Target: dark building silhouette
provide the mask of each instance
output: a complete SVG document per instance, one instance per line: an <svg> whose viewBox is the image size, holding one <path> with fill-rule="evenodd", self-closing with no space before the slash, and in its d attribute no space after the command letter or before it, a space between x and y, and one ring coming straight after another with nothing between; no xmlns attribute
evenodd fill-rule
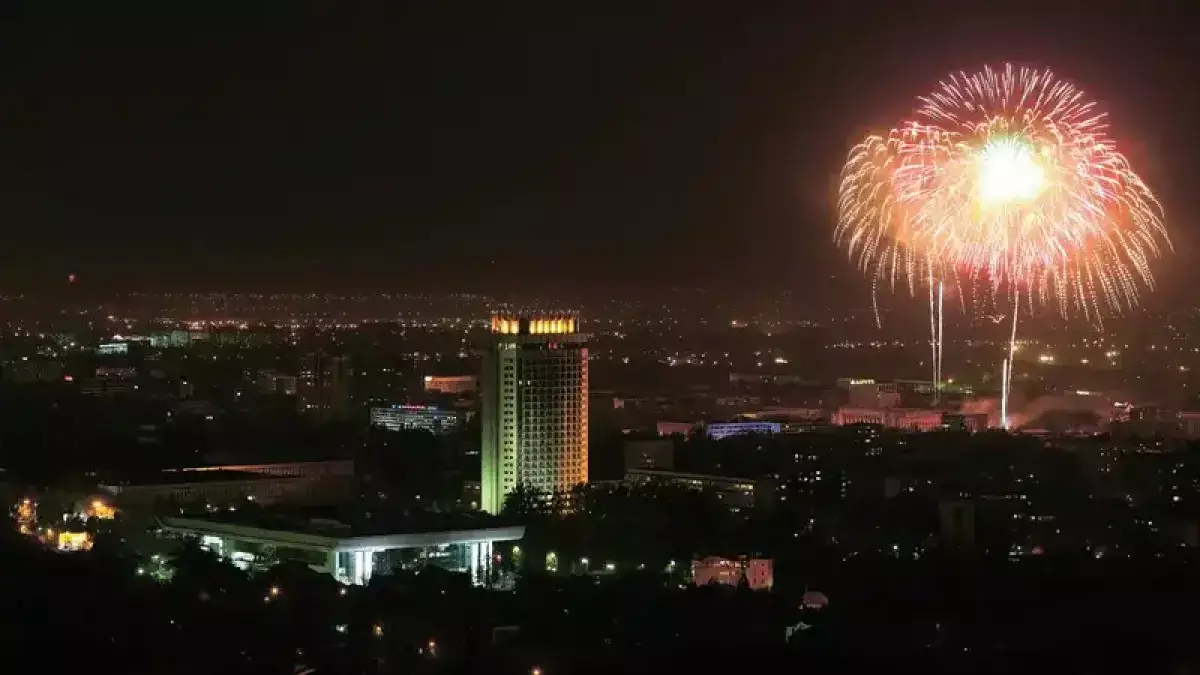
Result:
<svg viewBox="0 0 1200 675"><path fill-rule="evenodd" d="M351 417L350 394L350 382L352 378L352 366L350 358L344 355L333 355L322 352L312 352L301 357L300 371L297 377L297 391L298 409L302 414L309 415L322 422L337 421L346 421Z"/></svg>

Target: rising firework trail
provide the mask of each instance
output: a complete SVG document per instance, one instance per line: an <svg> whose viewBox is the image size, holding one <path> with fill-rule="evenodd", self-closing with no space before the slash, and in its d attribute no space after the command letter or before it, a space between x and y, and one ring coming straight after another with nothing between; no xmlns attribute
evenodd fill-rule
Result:
<svg viewBox="0 0 1200 675"><path fill-rule="evenodd" d="M1002 400L1007 404L1014 362L1015 328L1022 301L1054 306L1063 317L1079 316L1099 326L1106 314L1118 314L1137 306L1141 290L1154 288L1151 262L1171 246L1159 202L1107 135L1107 117L1077 88L1048 71L1009 66L968 74L960 71L941 82L933 93L920 98L915 117L884 135L871 135L851 150L839 183L836 241L847 250L852 261L872 280L874 298L881 283L893 291L900 285L914 295L919 284L929 285L935 388L941 383L941 300L945 283L986 289L993 298L1011 303L1014 326L1007 351Z"/></svg>
<svg viewBox="0 0 1200 675"><path fill-rule="evenodd" d="M942 338L944 331L943 309L944 305L944 282L939 281L935 282L931 274L928 281L929 296L933 382L932 395L934 405L939 404L942 379Z"/></svg>

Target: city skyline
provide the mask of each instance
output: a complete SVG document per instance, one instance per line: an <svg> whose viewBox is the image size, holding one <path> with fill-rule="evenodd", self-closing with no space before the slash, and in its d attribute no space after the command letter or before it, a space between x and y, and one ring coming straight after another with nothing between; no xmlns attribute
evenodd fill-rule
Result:
<svg viewBox="0 0 1200 675"><path fill-rule="evenodd" d="M0 218L9 236L0 252L0 539L11 672L29 651L69 672L198 673L578 675L780 669L1005 674L1061 662L1088 673L1136 662L1144 673L1200 671L1187 615L1200 596L1200 338L1197 163L1194 21L1183 4L977 3L472 3L400 2L139 8L19 3L0 10Z"/></svg>

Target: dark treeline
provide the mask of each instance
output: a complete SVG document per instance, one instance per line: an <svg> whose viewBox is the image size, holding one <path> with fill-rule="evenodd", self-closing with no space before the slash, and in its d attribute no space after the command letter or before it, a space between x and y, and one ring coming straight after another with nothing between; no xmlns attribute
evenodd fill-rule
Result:
<svg viewBox="0 0 1200 675"><path fill-rule="evenodd" d="M660 574L631 572L610 577L526 575L511 593L472 587L467 577L434 569L378 577L365 587L344 587L303 567L285 564L250 577L192 545L173 553L174 577L161 582L99 542L91 553L56 554L6 533L2 543L5 568L0 585L6 642L58 672L96 670L132 673L364 673L420 672L549 673L661 672L665 669L713 672L801 669L814 672L858 672L869 667L905 672L1110 672L1135 666L1139 672L1182 672L1197 663L1195 607L1200 595L1194 564L1188 561L1095 561L1049 558L1014 565L949 556L910 561L865 556L824 577L830 603L822 609L803 609L801 598L790 592L761 593L726 587L684 588Z"/></svg>

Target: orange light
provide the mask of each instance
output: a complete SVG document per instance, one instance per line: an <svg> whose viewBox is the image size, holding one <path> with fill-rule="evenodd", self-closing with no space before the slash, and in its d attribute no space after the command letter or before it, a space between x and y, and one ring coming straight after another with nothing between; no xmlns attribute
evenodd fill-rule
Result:
<svg viewBox="0 0 1200 675"><path fill-rule="evenodd" d="M577 323L575 318L567 316L529 316L523 319L516 316L493 315L490 323L492 331L499 334L520 334L523 320L527 332L531 335L541 335L574 333L577 328Z"/></svg>
<svg viewBox="0 0 1200 675"><path fill-rule="evenodd" d="M94 499L89 506L88 516L103 519L113 519L116 514L116 509L112 506L99 499Z"/></svg>

